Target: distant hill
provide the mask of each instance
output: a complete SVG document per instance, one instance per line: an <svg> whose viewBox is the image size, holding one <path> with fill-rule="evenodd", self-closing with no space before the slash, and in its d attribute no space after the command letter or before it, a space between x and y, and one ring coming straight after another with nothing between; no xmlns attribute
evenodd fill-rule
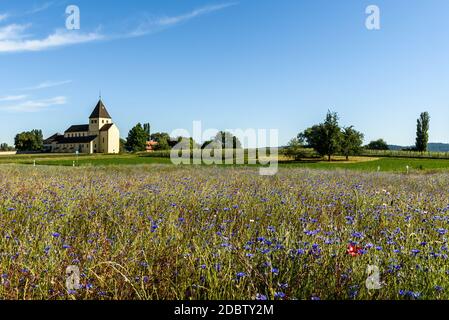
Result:
<svg viewBox="0 0 449 320"><path fill-rule="evenodd" d="M388 145L388 146L390 150L399 151L403 149L407 148L407 147L396 145Z"/></svg>
<svg viewBox="0 0 449 320"><path fill-rule="evenodd" d="M429 151L434 152L449 152L449 144L447 143L429 143L428 146ZM404 149L411 148L410 146L405 146L393 145L389 145L390 150L395 150L395 151Z"/></svg>
<svg viewBox="0 0 449 320"><path fill-rule="evenodd" d="M449 144L445 143L429 143L428 145L429 151L438 152L449 152Z"/></svg>

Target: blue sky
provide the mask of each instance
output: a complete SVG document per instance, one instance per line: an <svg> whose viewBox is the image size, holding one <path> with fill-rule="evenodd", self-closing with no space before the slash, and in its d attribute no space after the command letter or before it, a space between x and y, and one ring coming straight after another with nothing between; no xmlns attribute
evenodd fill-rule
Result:
<svg viewBox="0 0 449 320"><path fill-rule="evenodd" d="M171 131L178 128L192 129L192 121L201 120L205 128L229 129L270 128L279 129L280 144L284 144L305 128L322 120L328 109L339 112L342 125L353 125L365 134L366 141L383 137L391 144L410 145L414 143L416 119L421 111L429 111L432 116L430 138L432 142L449 142L449 40L447 35L449 28L449 1L445 0L341 0L234 0L94 1L30 1L0 0L0 141L12 143L16 132L37 128L43 129L45 135L64 131L69 125L86 123L101 90L104 102L124 137L136 122L151 122L152 131ZM76 4L81 10L81 28L78 32L65 30L66 6ZM372 31L365 29L365 8L372 4L378 5L381 15L381 30Z"/></svg>

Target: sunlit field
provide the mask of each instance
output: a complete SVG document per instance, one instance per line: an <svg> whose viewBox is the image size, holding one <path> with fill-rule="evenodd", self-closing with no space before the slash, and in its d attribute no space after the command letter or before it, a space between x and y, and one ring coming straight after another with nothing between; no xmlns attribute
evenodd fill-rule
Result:
<svg viewBox="0 0 449 320"><path fill-rule="evenodd" d="M295 168L283 168L273 177L259 176L256 167L179 167L160 165L92 167L79 168L0 165L0 299L433 299L449 299L449 272L447 238L449 222L449 173L421 174L380 173L336 170L324 171ZM81 270L80 289L68 291L66 287L66 268L72 264ZM381 288L368 290L366 286L368 265L379 267Z"/></svg>

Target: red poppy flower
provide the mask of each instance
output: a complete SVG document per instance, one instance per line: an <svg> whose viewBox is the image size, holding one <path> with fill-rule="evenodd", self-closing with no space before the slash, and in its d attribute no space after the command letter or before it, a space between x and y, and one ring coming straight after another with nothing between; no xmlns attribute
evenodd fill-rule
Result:
<svg viewBox="0 0 449 320"><path fill-rule="evenodd" d="M362 254L361 249L362 251L362 248L354 244L349 244L347 251L348 254L354 257Z"/></svg>

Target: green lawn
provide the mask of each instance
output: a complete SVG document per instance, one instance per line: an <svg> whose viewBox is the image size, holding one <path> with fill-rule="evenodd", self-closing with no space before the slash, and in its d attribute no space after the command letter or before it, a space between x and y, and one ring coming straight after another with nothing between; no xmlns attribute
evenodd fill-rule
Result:
<svg viewBox="0 0 449 320"><path fill-rule="evenodd" d="M170 159L166 158L141 157L137 155L81 155L77 157L73 155L61 155L40 154L36 155L21 155L0 157L0 164L12 164L10 163L29 165L33 165L35 160L36 165L73 166L74 160L76 165L77 166L96 166L119 165L155 164L153 163L161 164L170 164Z"/></svg>
<svg viewBox="0 0 449 320"><path fill-rule="evenodd" d="M371 161L351 163L344 163L320 161L316 162L283 162L279 165L282 167L299 167L321 169L347 169L367 171L377 171L378 167L380 167L380 171L406 172L406 167L409 166L411 171L420 170L418 171L441 170L449 170L449 160L441 159L428 159L384 158L379 158L381 159Z"/></svg>
<svg viewBox="0 0 449 320"><path fill-rule="evenodd" d="M449 160L443 159L425 159L403 158L396 158L388 157L370 161L363 161L350 163L346 163L342 161L334 161L330 163L326 161L304 161L300 162L288 161L280 161L280 168L287 168L292 167L299 168L308 168L329 170L330 169L343 169L367 171L377 171L380 166L380 171L399 172L406 172L406 166L410 167L411 171L432 171L449 170ZM36 165L71 166L75 160L76 166L97 166L120 165L160 164L171 164L170 158L164 158L134 155L82 155L77 158L73 155L62 155L41 154L37 155L0 156L0 164L14 164L32 165L36 160Z"/></svg>

